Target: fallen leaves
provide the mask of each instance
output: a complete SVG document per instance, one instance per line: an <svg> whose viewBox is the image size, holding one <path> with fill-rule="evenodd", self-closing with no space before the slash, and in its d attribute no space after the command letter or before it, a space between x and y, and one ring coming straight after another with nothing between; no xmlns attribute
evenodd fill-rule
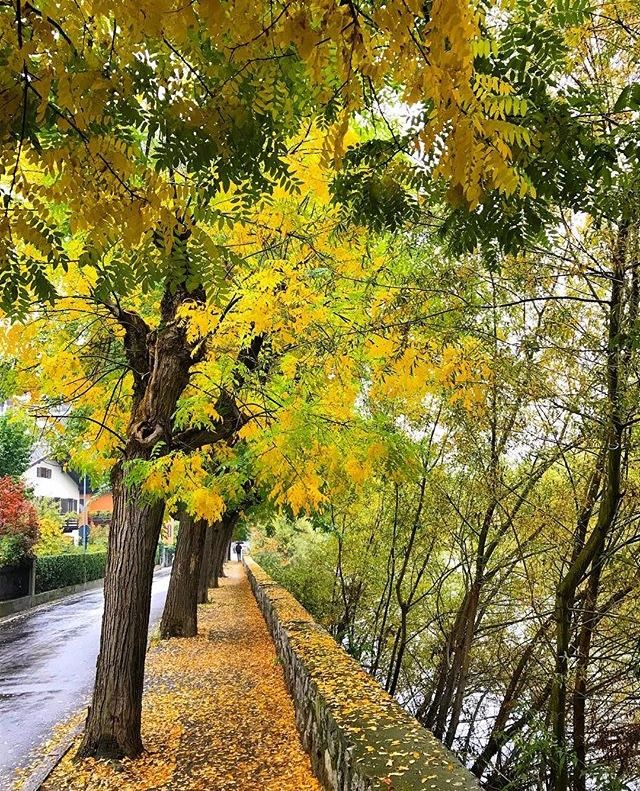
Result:
<svg viewBox="0 0 640 791"><path fill-rule="evenodd" d="M219 589L210 591L211 604L199 607L199 636L192 639L176 639L156 643L148 654L143 712L143 735L146 751L139 759L116 761L86 760L74 763L71 749L44 786L44 791L211 791L322 791L312 774L309 759L301 746L295 724L295 715L269 633L248 584L234 563Z"/></svg>
<svg viewBox="0 0 640 791"><path fill-rule="evenodd" d="M398 705L333 639L286 590L273 582L257 564L248 559L247 564L259 587L258 598L265 598L270 622L275 623L278 642L286 646L286 652L294 656L298 669L296 679L313 697L310 703L315 718L322 717L325 722L319 724L314 720L313 727L339 732L351 756L350 763L356 767L356 776L366 778L367 787L403 791L423 787L435 791L450 789L477 791L478 785L470 773L463 769L435 737Z"/></svg>

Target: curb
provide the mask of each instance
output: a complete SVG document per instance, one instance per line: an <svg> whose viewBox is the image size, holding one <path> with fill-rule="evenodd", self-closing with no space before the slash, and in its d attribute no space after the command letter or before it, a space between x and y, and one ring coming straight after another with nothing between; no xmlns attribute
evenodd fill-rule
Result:
<svg viewBox="0 0 640 791"><path fill-rule="evenodd" d="M0 621L13 617L37 608L43 605L51 603L59 600L65 598L101 588L104 583L104 577L96 580L92 580L74 585L45 591L41 593L0 602Z"/></svg>
<svg viewBox="0 0 640 791"><path fill-rule="evenodd" d="M40 763L24 781L19 780L17 788L21 791L38 791L44 783L72 745L74 740L82 731L82 725L77 725L64 737L60 744L55 747L47 756L46 754Z"/></svg>
<svg viewBox="0 0 640 791"><path fill-rule="evenodd" d="M0 626L8 622L63 599L74 597L103 587L104 578L73 586L56 589L29 597L22 597L18 599L8 600L0 602ZM160 572L172 567L154 567L154 576ZM11 606L4 609L3 605L14 605L19 603L14 611ZM41 601L33 601L39 597L43 597Z"/></svg>

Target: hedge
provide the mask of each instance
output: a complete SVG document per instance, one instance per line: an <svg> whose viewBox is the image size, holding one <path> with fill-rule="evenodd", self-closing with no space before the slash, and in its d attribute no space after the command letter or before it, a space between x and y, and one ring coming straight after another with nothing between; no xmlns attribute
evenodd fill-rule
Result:
<svg viewBox="0 0 640 791"><path fill-rule="evenodd" d="M105 573L106 563L106 552L101 553L88 553L66 554L36 557L36 569L35 592L40 593L46 591L78 584L103 578Z"/></svg>

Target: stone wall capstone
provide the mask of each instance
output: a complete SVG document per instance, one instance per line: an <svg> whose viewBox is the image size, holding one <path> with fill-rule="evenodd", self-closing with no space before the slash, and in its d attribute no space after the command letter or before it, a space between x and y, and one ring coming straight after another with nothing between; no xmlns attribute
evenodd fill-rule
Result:
<svg viewBox="0 0 640 791"><path fill-rule="evenodd" d="M251 558L245 558L245 564L252 589L272 635L295 707L297 726L317 777L329 791L417 790L426 791L478 791L479 787L475 779L432 734L421 726L360 667L285 589L276 583Z"/></svg>

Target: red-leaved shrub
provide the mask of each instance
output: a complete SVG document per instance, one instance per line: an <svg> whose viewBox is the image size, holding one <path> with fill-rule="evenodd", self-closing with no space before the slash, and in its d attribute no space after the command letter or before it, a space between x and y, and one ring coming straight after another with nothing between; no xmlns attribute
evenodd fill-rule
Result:
<svg viewBox="0 0 640 791"><path fill-rule="evenodd" d="M32 502L26 498L24 486L8 476L0 478L0 566L20 561L31 554L32 548L39 536L39 528L37 512Z"/></svg>

